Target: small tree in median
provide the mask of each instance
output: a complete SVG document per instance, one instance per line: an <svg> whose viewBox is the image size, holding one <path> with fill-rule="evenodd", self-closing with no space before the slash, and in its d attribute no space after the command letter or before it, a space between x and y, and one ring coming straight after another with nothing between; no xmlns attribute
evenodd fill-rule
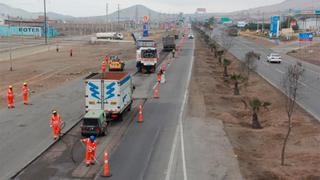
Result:
<svg viewBox="0 0 320 180"><path fill-rule="evenodd" d="M229 76L228 73L228 67L231 63L231 61L227 59L224 59L223 63L224 69L224 77L228 77Z"/></svg>
<svg viewBox="0 0 320 180"><path fill-rule="evenodd" d="M282 83L283 88L285 95L286 93L285 102L285 107L288 119L288 125L287 123L288 129L284 139L281 154L281 165L285 165L285 157L286 147L292 128L292 117L294 112L296 108L297 99L299 94L298 94L300 86L299 82L302 77L304 72L304 68L302 67L301 63L297 63L297 64L289 66L286 73L285 72L284 77Z"/></svg>
<svg viewBox="0 0 320 180"><path fill-rule="evenodd" d="M234 83L234 95L240 95L239 84L245 80L245 78L240 74L232 74L230 78Z"/></svg>
<svg viewBox="0 0 320 180"><path fill-rule="evenodd" d="M264 102L258 99L259 98L255 98L251 100L250 99L249 104L251 108L252 114L252 128L255 129L261 129L262 127L259 121L258 117L258 113L262 107L265 108L266 108L272 104L269 102Z"/></svg>
<svg viewBox="0 0 320 180"><path fill-rule="evenodd" d="M219 64L222 64L222 58L225 52L225 50L221 49L217 50L217 53L216 53L218 57L218 60Z"/></svg>
<svg viewBox="0 0 320 180"><path fill-rule="evenodd" d="M248 79L249 79L250 73L254 71L256 68L256 61L259 60L260 60L260 54L254 52L254 51L250 51L246 53L244 61L241 65L241 68L242 70L245 74L247 78Z"/></svg>

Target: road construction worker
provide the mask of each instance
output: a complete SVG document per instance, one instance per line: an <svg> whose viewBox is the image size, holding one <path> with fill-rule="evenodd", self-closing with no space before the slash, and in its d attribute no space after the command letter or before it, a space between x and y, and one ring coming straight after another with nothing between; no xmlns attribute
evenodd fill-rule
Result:
<svg viewBox="0 0 320 180"><path fill-rule="evenodd" d="M60 137L61 129L61 123L62 123L60 115L59 115L55 109L54 111L53 109L52 114L50 122L50 127L52 127L54 136L54 140L58 139Z"/></svg>
<svg viewBox="0 0 320 180"><path fill-rule="evenodd" d="M162 68L157 74L157 82L161 83L159 82L161 82L161 77L163 73Z"/></svg>
<svg viewBox="0 0 320 180"><path fill-rule="evenodd" d="M106 55L105 58L106 63L108 63L109 59L109 57L110 56Z"/></svg>
<svg viewBox="0 0 320 180"><path fill-rule="evenodd" d="M70 49L70 57L74 56L73 55L73 49Z"/></svg>
<svg viewBox="0 0 320 180"><path fill-rule="evenodd" d="M23 83L22 92L24 106L25 105L29 104L28 103L28 99L29 91L28 86L26 82Z"/></svg>
<svg viewBox="0 0 320 180"><path fill-rule="evenodd" d="M95 141L95 136L91 135L90 137L85 139L81 139L81 141L86 143L86 166L93 165L95 164L95 152L97 144L96 139Z"/></svg>
<svg viewBox="0 0 320 180"><path fill-rule="evenodd" d="M102 61L101 66L101 72L104 73L106 72L106 62L104 61Z"/></svg>
<svg viewBox="0 0 320 180"><path fill-rule="evenodd" d="M11 85L8 87L7 94L7 100L8 108L14 108L14 98L13 87Z"/></svg>
<svg viewBox="0 0 320 180"><path fill-rule="evenodd" d="M172 57L175 58L175 47L172 51Z"/></svg>

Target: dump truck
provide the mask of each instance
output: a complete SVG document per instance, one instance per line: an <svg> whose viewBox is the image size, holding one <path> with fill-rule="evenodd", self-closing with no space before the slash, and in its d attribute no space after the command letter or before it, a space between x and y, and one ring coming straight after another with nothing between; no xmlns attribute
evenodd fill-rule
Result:
<svg viewBox="0 0 320 180"><path fill-rule="evenodd" d="M176 48L175 39L175 37L173 36L167 35L169 36L166 36L162 38L163 46L163 50L166 51L171 51Z"/></svg>
<svg viewBox="0 0 320 180"><path fill-rule="evenodd" d="M117 56L110 56L109 61L109 71L123 71L125 66L125 65L124 61L120 60L121 59Z"/></svg>
<svg viewBox="0 0 320 180"><path fill-rule="evenodd" d="M105 121L109 122L113 120L122 120L123 114L131 109L132 101L132 96L134 87L133 87L131 75L127 72L107 72L103 73L93 73L85 78L85 109L87 114L85 116L93 112L91 111L101 110L105 112Z"/></svg>
<svg viewBox="0 0 320 180"><path fill-rule="evenodd" d="M158 63L159 55L156 47L141 47L137 50L136 55L136 66L138 70L138 72L147 73L147 72L152 73L154 73L156 69L157 61Z"/></svg>
<svg viewBox="0 0 320 180"><path fill-rule="evenodd" d="M138 39L140 40L136 40L136 48L139 49L142 47L151 47L156 48L157 46L157 45L156 41L155 41L151 39Z"/></svg>

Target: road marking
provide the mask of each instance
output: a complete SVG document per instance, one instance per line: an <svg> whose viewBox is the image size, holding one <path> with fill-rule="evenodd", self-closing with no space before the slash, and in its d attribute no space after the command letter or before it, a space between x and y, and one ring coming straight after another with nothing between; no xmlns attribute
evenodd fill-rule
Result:
<svg viewBox="0 0 320 180"><path fill-rule="evenodd" d="M180 111L179 117L179 121L175 132L175 136L173 142L169 160L168 165L166 176L165 180L170 180L171 173L172 169L174 156L176 149L178 137L178 135L180 135L181 149L182 162L183 174L183 180L187 180L187 174L185 150L184 140L183 125L183 118L184 110L189 92L188 88L190 83L193 66L194 58L194 50L192 51L191 64L189 67L189 71L187 79L186 90L184 94L184 95L181 108ZM195 43L195 41L193 41L193 49L194 49Z"/></svg>
<svg viewBox="0 0 320 180"><path fill-rule="evenodd" d="M299 80L298 82L302 85L306 87L308 87L308 85L307 85L301 81Z"/></svg>
<svg viewBox="0 0 320 180"><path fill-rule="evenodd" d="M276 68L276 71L281 72L279 73L283 74L286 73L280 70L281 69Z"/></svg>
<svg viewBox="0 0 320 180"><path fill-rule="evenodd" d="M153 87L152 89L154 90L156 87L157 85L158 87L159 82L156 82L156 83Z"/></svg>

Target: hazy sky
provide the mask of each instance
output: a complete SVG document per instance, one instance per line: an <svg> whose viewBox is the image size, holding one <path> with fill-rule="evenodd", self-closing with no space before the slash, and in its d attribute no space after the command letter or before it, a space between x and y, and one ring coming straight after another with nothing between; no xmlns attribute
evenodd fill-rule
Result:
<svg viewBox="0 0 320 180"><path fill-rule="evenodd" d="M109 3L109 12L112 12L116 10L118 4L120 4L120 8L125 8L137 4L141 4L146 6L157 11L165 13L173 13L180 12L191 13L195 12L195 9L199 7L203 7L207 9L208 12L226 12L245 9L266 5L277 3L284 1L285 0L47 0L47 10L55 12L75 16L90 16L101 15L105 14L105 9L106 3ZM43 12L43 0L0 0L1 3L7 4L13 7L20 8L33 12Z"/></svg>

